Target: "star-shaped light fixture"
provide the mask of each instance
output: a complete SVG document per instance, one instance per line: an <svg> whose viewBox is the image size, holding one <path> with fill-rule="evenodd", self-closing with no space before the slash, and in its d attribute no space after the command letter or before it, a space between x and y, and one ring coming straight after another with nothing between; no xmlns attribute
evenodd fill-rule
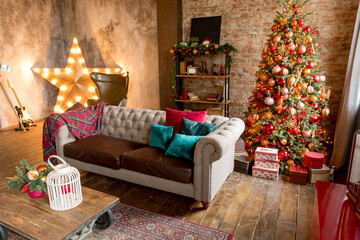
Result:
<svg viewBox="0 0 360 240"><path fill-rule="evenodd" d="M32 70L47 80L60 89L54 109L54 112L63 112L78 102L86 107L88 99L98 99L98 96L96 92L96 86L90 77L90 72L98 72L111 74L120 73L126 74L122 68L87 68L80 48L77 40L75 36L71 49L67 63L66 68L32 68Z"/></svg>

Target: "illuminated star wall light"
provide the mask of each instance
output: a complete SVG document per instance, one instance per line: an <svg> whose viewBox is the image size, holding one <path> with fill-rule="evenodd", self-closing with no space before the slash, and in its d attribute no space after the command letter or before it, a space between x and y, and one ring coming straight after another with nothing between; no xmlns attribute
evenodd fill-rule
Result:
<svg viewBox="0 0 360 240"><path fill-rule="evenodd" d="M54 108L54 112L61 113L72 107L76 103L78 102L87 108L87 99L98 99L98 96L96 92L96 86L90 77L90 72L98 72L110 74L121 73L125 76L126 72L121 68L87 68L87 67L77 40L75 36L67 62L66 68L32 68L32 71L40 75L54 85L59 88L59 92L56 103Z"/></svg>

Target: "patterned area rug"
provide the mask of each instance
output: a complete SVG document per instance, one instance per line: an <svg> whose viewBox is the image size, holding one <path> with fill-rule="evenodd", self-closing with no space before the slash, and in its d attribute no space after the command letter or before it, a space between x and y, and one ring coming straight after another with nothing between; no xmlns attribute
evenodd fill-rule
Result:
<svg viewBox="0 0 360 240"><path fill-rule="evenodd" d="M116 240L114 239L123 240L181 240L233 240L233 234L225 232L175 218L155 213L135 207L121 203L120 203L111 209L114 215L114 223L107 229L102 231L94 228L92 236L86 239L103 240ZM8 231L8 240L23 240L24 238L11 231Z"/></svg>
<svg viewBox="0 0 360 240"><path fill-rule="evenodd" d="M101 239L121 239L144 240L153 240L161 239L165 240L169 239L176 240L229 240L233 239L233 235L229 233L192 223L179 219L155 213L135 207L121 203L118 203L112 210L114 217L114 222L108 229L101 231L94 228L92 239L100 240Z"/></svg>

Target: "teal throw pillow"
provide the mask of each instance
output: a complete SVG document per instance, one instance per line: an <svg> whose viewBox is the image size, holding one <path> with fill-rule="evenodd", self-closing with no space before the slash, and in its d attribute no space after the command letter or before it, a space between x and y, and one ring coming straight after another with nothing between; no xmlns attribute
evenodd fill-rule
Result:
<svg viewBox="0 0 360 240"><path fill-rule="evenodd" d="M183 118L181 127L180 134L196 136L205 136L210 133L214 131L216 128L216 124L203 123L199 123L185 118Z"/></svg>
<svg viewBox="0 0 360 240"><path fill-rule="evenodd" d="M180 134L175 134L175 136L171 142L165 153L165 156L171 156L183 158L193 161L193 157L196 143L203 137L201 136L191 136Z"/></svg>
<svg viewBox="0 0 360 240"><path fill-rule="evenodd" d="M173 132L173 126L164 126L160 125L152 124L150 135L150 146L153 147L162 148L160 149L166 150L171 140Z"/></svg>

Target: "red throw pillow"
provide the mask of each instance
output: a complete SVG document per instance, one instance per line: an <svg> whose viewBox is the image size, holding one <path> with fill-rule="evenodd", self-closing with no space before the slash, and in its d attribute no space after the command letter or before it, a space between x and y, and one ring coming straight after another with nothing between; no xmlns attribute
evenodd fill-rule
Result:
<svg viewBox="0 0 360 240"><path fill-rule="evenodd" d="M206 117L207 111L192 112L190 111L180 111L167 108L166 109L166 120L165 125L168 126L172 126L174 127L173 131L173 135L180 132L182 122L182 118L184 118L201 123L204 123Z"/></svg>

